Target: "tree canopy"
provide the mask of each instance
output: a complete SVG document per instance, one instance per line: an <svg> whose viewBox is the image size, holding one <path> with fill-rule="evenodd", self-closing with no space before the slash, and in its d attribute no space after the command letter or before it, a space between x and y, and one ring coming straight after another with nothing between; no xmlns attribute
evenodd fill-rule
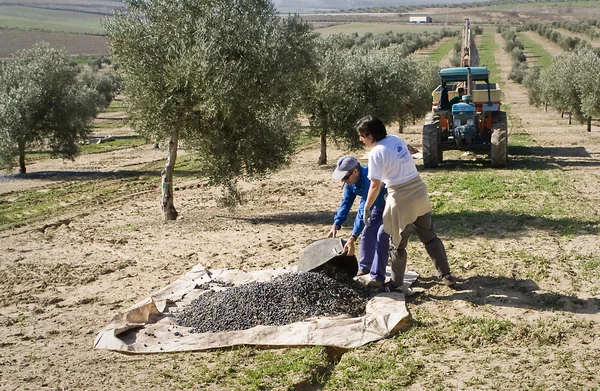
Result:
<svg viewBox="0 0 600 391"><path fill-rule="evenodd" d="M326 145L328 137L343 142L351 149L362 148L354 128L354 122L359 118L369 114L375 114L385 122L398 121L401 126L411 119L425 115L431 108L431 92L439 82L438 66L426 60L417 60L407 56L406 48L401 45L392 46L382 50L358 48L345 49L344 37L332 36L321 41L319 46L316 70L309 81L310 88L305 98L304 111L308 115L312 132L320 136L321 150L318 163L324 165L327 161Z"/></svg>
<svg viewBox="0 0 600 391"><path fill-rule="evenodd" d="M552 64L545 70L532 69L525 78L524 83L528 89L531 103L538 105L543 102L548 104L562 111L566 111L579 121L588 121L588 131L590 131L590 124L591 118L600 116L600 88L596 82L600 69L600 59L593 49L585 47L574 52L566 53L554 57Z"/></svg>
<svg viewBox="0 0 600 391"><path fill-rule="evenodd" d="M13 167L15 159L18 155L20 173L26 173L25 158L26 147L45 146L50 148L53 155L71 159L79 154L79 141L89 136L91 123L104 100L97 91L86 86L78 77L78 70L72 66L67 54L63 51L51 48L48 43L39 43L30 49L18 52L12 59L1 68L0 75L0 158L4 166Z"/></svg>
<svg viewBox="0 0 600 391"><path fill-rule="evenodd" d="M285 18L276 15L272 3L266 0L235 1L231 0L198 1L194 0L159 0L148 2L124 0L127 9L115 11L114 17L104 21L113 55L119 63L130 122L135 130L153 140L170 140L171 150L165 171L169 172L177 154L171 149L180 141L186 147L194 149L201 161L204 173L212 184L221 185L231 193L238 179L261 177L286 164L294 148L295 134L298 128L296 117L302 83L311 66L314 34L296 15Z"/></svg>

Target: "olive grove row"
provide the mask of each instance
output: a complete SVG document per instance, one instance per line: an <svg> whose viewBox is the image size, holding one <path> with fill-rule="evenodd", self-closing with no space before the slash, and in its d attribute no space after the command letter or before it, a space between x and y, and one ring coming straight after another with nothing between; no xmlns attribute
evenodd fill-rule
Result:
<svg viewBox="0 0 600 391"><path fill-rule="evenodd" d="M205 177L213 184L223 187L225 201L232 205L240 200L236 185L239 180L260 178L286 165L295 149L301 129L299 118L308 117L311 132L321 139L320 165L327 162L327 139L334 139L352 148L361 147L352 126L357 118L374 113L388 123L394 121L403 124L430 111L430 93L437 84L437 66L426 59L412 58L409 54L444 37L456 34L448 31L430 34L386 34L361 38L344 35L321 37L295 14L282 19L268 0L237 1L217 0L211 2L159 0L148 2L124 0L125 7L103 22L111 47L111 56L118 64L130 127L149 140L168 142L168 156L162 173L163 211L165 219L174 219L178 215L173 203L173 174L179 146L196 153ZM46 142L61 156L72 157L77 153L77 140L88 135L90 123L98 109L94 91L81 85L59 52L41 46L3 66L0 78L0 147L7 162L31 143ZM36 98L27 102L25 95ZM28 82L19 84L18 77Z"/></svg>
<svg viewBox="0 0 600 391"><path fill-rule="evenodd" d="M509 77L516 82L521 83L528 89L530 102L537 106L544 104L552 106L562 112L568 112L577 120L587 122L587 130L591 132L591 119L600 117L600 87L597 82L597 78L600 71L600 58L597 51L588 44L581 45L578 49L567 51L560 55L553 58L551 65L545 69L535 66L528 66L524 52L524 45L519 41L516 28L503 27L498 29L505 40L505 50L511 53L513 58L513 67Z"/></svg>

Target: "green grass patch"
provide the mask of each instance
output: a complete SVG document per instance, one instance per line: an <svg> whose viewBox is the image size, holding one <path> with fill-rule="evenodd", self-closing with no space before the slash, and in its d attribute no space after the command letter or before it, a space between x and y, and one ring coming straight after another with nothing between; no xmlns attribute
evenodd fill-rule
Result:
<svg viewBox="0 0 600 391"><path fill-rule="evenodd" d="M528 134L524 133L519 133L515 134L511 134L510 137L509 155L514 155L519 147L523 147L531 145L533 141L532 137Z"/></svg>
<svg viewBox="0 0 600 391"><path fill-rule="evenodd" d="M532 227L557 233L567 238L579 233L598 233L600 217L590 215L579 207L577 202L570 201L572 194L577 194L565 174L560 170L503 170L479 168L468 171L439 171L423 173L428 186L437 223L443 233L459 237L471 236L475 234L493 236L500 232L515 233Z"/></svg>
<svg viewBox="0 0 600 391"><path fill-rule="evenodd" d="M125 111L125 105L123 101L119 100L113 99L110 103L108 107L104 109L100 115L103 113L108 113L121 112Z"/></svg>
<svg viewBox="0 0 600 391"><path fill-rule="evenodd" d="M98 144L97 141L101 139L100 137L90 137L90 144L86 144L81 146L80 154L82 155L108 152L121 149L138 147L139 146L149 144L148 140L140 136L113 136L113 140ZM25 156L26 162L36 161L36 160L53 158L50 150L31 150L26 152Z"/></svg>
<svg viewBox="0 0 600 391"><path fill-rule="evenodd" d="M534 58L529 57L527 60L528 64L533 65L537 65L542 68L546 68L551 65L553 57L543 48L543 46L532 41L526 34L521 33L517 35L519 39L523 44L525 48L525 52L528 52L532 54Z"/></svg>
<svg viewBox="0 0 600 391"><path fill-rule="evenodd" d="M92 57L73 56L70 56L71 60L80 65L87 65L88 63L92 58Z"/></svg>
<svg viewBox="0 0 600 391"><path fill-rule="evenodd" d="M297 144L297 148L302 149L309 146L314 144L320 142L320 137L311 132L309 128L308 127L305 129L303 129L298 132Z"/></svg>
<svg viewBox="0 0 600 391"><path fill-rule="evenodd" d="M173 389L211 389L215 387L219 389L236 390L293 390L299 384L303 384L308 389L320 389L329 370L329 363L324 350L320 346L302 349L256 350L252 348L237 348L230 351L222 351L211 354L197 353L187 353L168 356L166 364L156 371L152 381L158 386Z"/></svg>
<svg viewBox="0 0 600 391"><path fill-rule="evenodd" d="M98 144L94 143L83 145L81 149L81 154L90 154L107 152L121 149L139 147L137 146L146 145L150 143L144 138L140 136L113 136L114 140Z"/></svg>
<svg viewBox="0 0 600 391"><path fill-rule="evenodd" d="M345 354L338 364L332 376L327 383L327 389L336 390L387 390L392 391L404 386L410 386L423 371L423 364L421 360L411 355L409 351L398 345L396 349L388 350L382 352L371 349L358 349Z"/></svg>
<svg viewBox="0 0 600 391"><path fill-rule="evenodd" d="M125 124L125 122L121 119L112 119L110 120L98 120L94 121L92 125L92 129L97 129L116 128L122 128Z"/></svg>
<svg viewBox="0 0 600 391"><path fill-rule="evenodd" d="M433 53L428 56L432 61L436 63L440 63L448 54L453 48L455 44L461 37L455 39L451 38L442 44L437 46Z"/></svg>
<svg viewBox="0 0 600 391"><path fill-rule="evenodd" d="M496 32L494 27L484 27L482 35L477 46L480 59L480 66L487 67L490 74L490 82L496 82L501 84L500 71L496 63L494 54L497 48L496 46L495 37Z"/></svg>
<svg viewBox="0 0 600 391"><path fill-rule="evenodd" d="M101 25L102 15L65 10L54 10L23 6L0 6L0 28L5 28L27 30L41 30L59 32L73 33L104 34L104 30Z"/></svg>
<svg viewBox="0 0 600 391"><path fill-rule="evenodd" d="M91 179L82 179L45 187L41 189L28 191L5 193L0 195L0 231L28 224L54 216L69 215L68 211L76 206L94 205L116 197L157 186L156 179L144 174L132 172L128 176L121 173L99 174L95 176L106 176L105 180ZM85 173L79 175L86 177Z"/></svg>

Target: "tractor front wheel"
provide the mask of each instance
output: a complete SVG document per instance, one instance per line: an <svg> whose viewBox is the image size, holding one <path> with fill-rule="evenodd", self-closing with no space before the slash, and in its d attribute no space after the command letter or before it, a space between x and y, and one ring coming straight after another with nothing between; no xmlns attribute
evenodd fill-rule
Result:
<svg viewBox="0 0 600 391"><path fill-rule="evenodd" d="M430 124L425 124L423 128L423 158L424 168L433 168L437 167L442 160L442 152L440 144L440 138L439 123L432 123Z"/></svg>

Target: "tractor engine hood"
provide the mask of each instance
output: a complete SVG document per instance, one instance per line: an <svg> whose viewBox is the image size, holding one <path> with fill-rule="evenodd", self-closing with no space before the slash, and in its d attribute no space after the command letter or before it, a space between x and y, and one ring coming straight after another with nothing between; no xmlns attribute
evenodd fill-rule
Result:
<svg viewBox="0 0 600 391"><path fill-rule="evenodd" d="M461 102L454 104L452 107L452 113L453 115L462 114L473 114L475 113L475 109L474 105L468 103Z"/></svg>

